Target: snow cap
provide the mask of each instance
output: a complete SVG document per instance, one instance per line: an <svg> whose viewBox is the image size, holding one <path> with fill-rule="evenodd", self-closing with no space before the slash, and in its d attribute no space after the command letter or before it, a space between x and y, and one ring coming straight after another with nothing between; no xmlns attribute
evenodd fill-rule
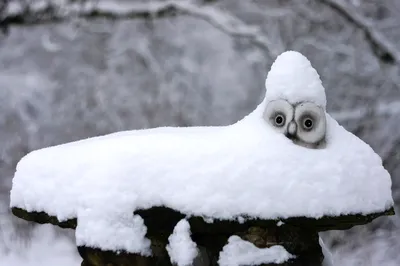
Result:
<svg viewBox="0 0 400 266"><path fill-rule="evenodd" d="M298 52L294 51L287 51L279 55L271 67L265 82L266 90L266 98L267 102L278 99L285 99L292 103L304 101L311 101L325 109L326 109L326 96L324 87L316 70L312 66L309 60L305 56Z"/></svg>

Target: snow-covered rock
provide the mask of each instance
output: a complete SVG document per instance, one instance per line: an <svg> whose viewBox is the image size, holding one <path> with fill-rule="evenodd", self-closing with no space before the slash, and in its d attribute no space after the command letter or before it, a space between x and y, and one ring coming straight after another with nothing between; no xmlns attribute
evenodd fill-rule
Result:
<svg viewBox="0 0 400 266"><path fill-rule="evenodd" d="M383 168L381 159L371 147L339 125L331 116L327 113L327 146L323 149L314 150L295 145L283 135L277 133L261 118L267 100L282 94L289 100L308 99L325 106L326 102L325 94L317 73L303 56L295 52L288 52L278 57L266 79L267 90L265 99L255 110L238 122L229 126L178 128L169 127L122 132L47 148L31 152L18 163L11 193L11 207L18 207L28 211L43 211L61 221L72 218L78 218L76 234L78 244L114 250L120 249L148 255L148 241L145 237L146 229L139 217L133 215L134 210L160 206L166 206L186 214L221 219L236 219L240 217L256 217L262 219L275 219L299 216L318 218L325 215L331 216L360 213L365 214L387 210L393 205L390 174Z"/></svg>

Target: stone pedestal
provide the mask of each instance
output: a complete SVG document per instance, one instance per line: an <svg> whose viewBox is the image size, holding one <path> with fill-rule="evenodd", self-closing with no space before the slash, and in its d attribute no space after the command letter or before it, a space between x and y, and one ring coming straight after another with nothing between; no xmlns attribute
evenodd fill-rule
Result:
<svg viewBox="0 0 400 266"><path fill-rule="evenodd" d="M329 230L343 230L358 225L365 224L382 215L394 215L394 210L390 209L384 212L367 215L350 215L335 217L324 217L320 219L315 219L303 217L295 217L282 220L270 220L252 219L246 216L243 223L226 220L215 220L211 223L205 222L203 218L193 216L187 219L191 227L193 241L197 243L200 250L200 255L195 261L193 266L217 266L220 252L230 236L236 235L260 248L270 247L274 245L282 245L290 253L297 257L281 265L290 266L320 266L323 259L322 249L319 244L318 232ZM131 254L123 251L119 252L109 251L81 246L77 248L83 260L81 266L171 266L171 262L165 247L168 243L168 239L177 223L187 216L177 211L164 207L154 207L150 209L136 211L135 215L141 215L148 230L146 237L151 240L152 257L144 257L137 254ZM61 227L74 229L79 221L75 219L61 222L55 217L50 216L43 212L28 212L19 208L12 208L13 214L23 219L40 223L51 223Z"/></svg>

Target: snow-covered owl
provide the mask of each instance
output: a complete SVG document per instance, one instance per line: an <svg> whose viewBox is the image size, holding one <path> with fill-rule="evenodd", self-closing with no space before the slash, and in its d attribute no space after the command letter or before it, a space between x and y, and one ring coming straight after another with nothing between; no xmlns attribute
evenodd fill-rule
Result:
<svg viewBox="0 0 400 266"><path fill-rule="evenodd" d="M308 59L298 52L293 51L289 51L280 55L273 64L265 82L266 90L266 103L263 115L264 120L277 131L281 133L298 145L310 148L320 148L324 146L326 141L326 100L325 91L317 72L311 65Z"/></svg>

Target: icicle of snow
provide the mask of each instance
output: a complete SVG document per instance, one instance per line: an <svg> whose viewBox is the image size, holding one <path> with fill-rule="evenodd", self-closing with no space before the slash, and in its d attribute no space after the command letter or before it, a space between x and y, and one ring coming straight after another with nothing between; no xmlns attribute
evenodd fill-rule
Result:
<svg viewBox="0 0 400 266"><path fill-rule="evenodd" d="M193 242L191 238L190 225L186 219L182 219L175 227L173 233L169 238L169 243L166 248L170 257L171 261L179 266L188 266L192 265L193 261L198 254L197 244Z"/></svg>
<svg viewBox="0 0 400 266"><path fill-rule="evenodd" d="M228 240L228 244L224 246L223 250L220 253L218 262L220 266L230 266L253 265L257 265L265 263L267 264L270 263L280 264L290 259L295 257L295 256L286 251L284 247L280 245L276 245L269 248L258 248L250 242L243 240L237 236L231 236Z"/></svg>

